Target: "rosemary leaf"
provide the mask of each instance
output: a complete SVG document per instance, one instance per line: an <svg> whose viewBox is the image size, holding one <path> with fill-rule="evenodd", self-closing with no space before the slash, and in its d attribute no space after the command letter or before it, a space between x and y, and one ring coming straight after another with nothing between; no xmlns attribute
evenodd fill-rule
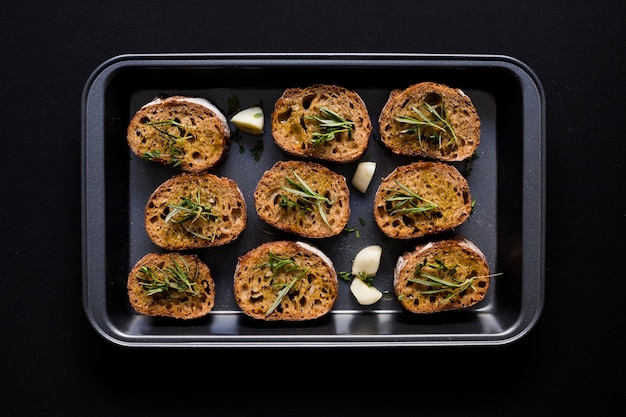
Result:
<svg viewBox="0 0 626 417"><path fill-rule="evenodd" d="M283 190L295 195L300 198L293 202L286 196L282 195L279 204L282 207L289 209L298 209L306 211L313 207L315 207L323 220L328 227L331 227L322 204L330 205L334 204L331 200L316 192L294 171L292 171L297 181L295 181L288 177L285 178L286 182L292 187L282 186Z"/></svg>
<svg viewBox="0 0 626 417"><path fill-rule="evenodd" d="M312 133L311 141L315 147L334 139L336 134L346 132L351 135L354 129L355 123L344 118L339 114L325 107L319 107L321 116L312 116L314 115L304 116L308 119L312 119L319 122L319 131Z"/></svg>

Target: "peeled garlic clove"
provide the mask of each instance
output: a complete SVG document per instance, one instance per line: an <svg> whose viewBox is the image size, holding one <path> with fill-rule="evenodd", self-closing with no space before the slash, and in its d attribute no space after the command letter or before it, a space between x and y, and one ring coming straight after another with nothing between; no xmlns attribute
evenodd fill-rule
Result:
<svg viewBox="0 0 626 417"><path fill-rule="evenodd" d="M352 275L357 276L361 274L368 276L375 276L380 266L380 261L382 253L382 247L378 245L371 245L360 250L355 257L352 264Z"/></svg>
<svg viewBox="0 0 626 417"><path fill-rule="evenodd" d="M367 284L357 277L356 277L351 281L350 289L355 298L359 304L364 305L370 305L375 303L382 298L382 292L376 288Z"/></svg>
<svg viewBox="0 0 626 417"><path fill-rule="evenodd" d="M254 135L259 135L263 133L264 121L264 116L263 111L259 106L255 106L243 110L234 115L231 119L231 121L240 131Z"/></svg>
<svg viewBox="0 0 626 417"><path fill-rule="evenodd" d="M352 179L352 184L355 188L363 193L365 193L373 177L375 170L376 166L376 162L362 162L358 164Z"/></svg>

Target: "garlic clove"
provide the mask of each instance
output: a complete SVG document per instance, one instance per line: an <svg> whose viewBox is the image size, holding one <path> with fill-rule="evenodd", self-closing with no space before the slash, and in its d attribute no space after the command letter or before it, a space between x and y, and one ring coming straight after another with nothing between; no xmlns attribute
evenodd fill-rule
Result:
<svg viewBox="0 0 626 417"><path fill-rule="evenodd" d="M355 257L352 264L352 275L357 276L361 275L372 276L376 275L380 265L380 261L382 253L382 247L378 245L371 245L360 250Z"/></svg>
<svg viewBox="0 0 626 417"><path fill-rule="evenodd" d="M230 120L240 131L254 135L259 135L263 133L264 121L264 116L263 111L260 107L256 106L242 110L234 115Z"/></svg>
<svg viewBox="0 0 626 417"><path fill-rule="evenodd" d="M357 277L356 277L351 281L350 289L353 295L359 304L364 305L371 305L379 301L382 297L382 292L376 288L367 284Z"/></svg>
<svg viewBox="0 0 626 417"><path fill-rule="evenodd" d="M362 162L358 164L352 179L352 185L358 190L363 193L365 193L373 177L376 167L376 163L370 161L368 162Z"/></svg>

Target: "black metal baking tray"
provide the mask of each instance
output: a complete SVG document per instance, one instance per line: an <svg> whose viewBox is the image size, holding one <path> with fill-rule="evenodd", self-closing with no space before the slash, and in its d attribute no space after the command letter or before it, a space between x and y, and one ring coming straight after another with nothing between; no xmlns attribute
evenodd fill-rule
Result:
<svg viewBox="0 0 626 417"><path fill-rule="evenodd" d="M544 297L545 105L542 87L532 70L519 60L505 56L397 54L170 54L117 56L101 64L88 79L82 96L82 194L83 298L86 315L97 332L112 343L132 347L264 348L268 347L369 347L495 345L509 344L528 333L540 316ZM317 83L337 84L357 91L364 99L375 127L364 159L377 162L376 175L365 195L350 186L352 212L348 227L360 230L331 238L308 240L330 256L338 271L350 271L353 258L362 247L377 243L383 247L381 267L373 283L387 295L374 306L361 306L352 298L347 281L340 281L340 293L332 312L317 321L298 323L264 323L247 318L233 301L232 280L237 257L263 242L275 239L303 240L295 236L271 232L255 213L252 193L261 174L278 160L292 159L273 144L268 121L275 101L287 87L302 87ZM161 252L148 238L143 225L143 210L149 194L162 182L179 172L175 169L142 160L131 154L125 138L127 124L136 110L158 94L179 94L205 97L226 112L229 98L237 97L242 108L262 103L266 116L263 151L256 162L252 151L259 138L246 135L232 145L227 159L214 173L234 179L243 191L249 214L248 226L236 241L221 247L194 251L209 265L216 281L216 304L209 316L189 321L142 316L134 312L128 301L125 285L130 267L147 252ZM391 156L377 140L377 118L391 90L423 81L434 81L463 89L473 100L482 122L481 143L472 164L456 163L461 172L472 169L467 177L476 206L472 216L452 233L468 237L485 252L493 273L498 273L485 299L471 309L416 316L403 311L392 293L392 271L398 256L426 239L401 241L385 238L376 227L371 208L374 194L382 176L416 158ZM351 181L356 162L342 165L325 164Z"/></svg>

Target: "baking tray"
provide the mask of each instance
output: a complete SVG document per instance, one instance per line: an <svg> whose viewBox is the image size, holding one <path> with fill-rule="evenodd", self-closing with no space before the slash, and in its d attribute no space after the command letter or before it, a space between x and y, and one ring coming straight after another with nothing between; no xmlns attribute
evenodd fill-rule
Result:
<svg viewBox="0 0 626 417"><path fill-rule="evenodd" d="M162 54L116 56L101 64L88 79L82 96L82 197L83 298L85 314L97 332L112 343L130 347L262 348L275 347L390 347L500 345L511 343L529 332L540 316L544 297L545 108L543 88L531 68L509 56L397 54ZM329 315L311 322L271 323L255 321L242 314L235 302L231 285L237 257L263 242L280 239L306 240L270 229L254 212L253 191L261 174L278 160L293 159L274 145L268 121L275 101L287 87L302 87L317 83L337 84L357 91L366 102L374 128L364 160L377 161L375 177L364 195L350 185L352 214L347 227L359 230L329 238L308 240L330 256L338 271L350 271L354 255L364 247L376 243L383 247L381 266L373 283L386 295L373 306L360 306L349 292L349 282L340 280L338 300ZM434 81L463 89L472 98L482 122L481 143L471 163L454 163L467 177L476 206L471 218L451 233L468 237L484 251L493 273L499 273L484 300L469 309L417 316L402 310L392 291L393 268L398 255L433 237L402 241L385 238L375 225L371 207L379 181L397 166L417 159L392 155L378 142L377 118L391 90L423 81ZM228 100L236 96L242 109L262 102L265 113L265 133L259 137L245 135L233 142L226 162L211 172L234 179L242 189L248 208L248 226L236 241L221 247L193 251L211 268L216 282L216 303L212 312L203 318L186 321L137 315L129 304L125 286L130 267L148 252L163 252L149 241L143 225L143 210L149 194L161 183L179 172L173 168L144 161L130 153L125 137L127 124L136 110L158 94L178 94L205 97L227 113ZM350 180L359 161L345 165L325 164ZM253 155L260 138L265 146L257 161Z"/></svg>

